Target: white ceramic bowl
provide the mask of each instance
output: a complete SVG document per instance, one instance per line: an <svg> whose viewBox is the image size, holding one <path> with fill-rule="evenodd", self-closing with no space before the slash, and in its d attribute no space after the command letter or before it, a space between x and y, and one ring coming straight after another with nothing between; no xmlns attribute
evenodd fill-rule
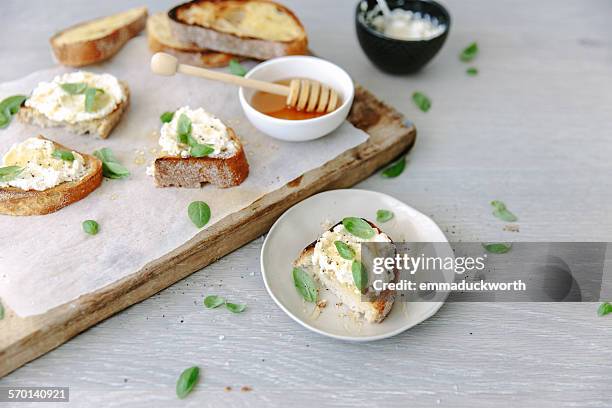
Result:
<svg viewBox="0 0 612 408"><path fill-rule="evenodd" d="M347 117L354 98L354 85L352 79L343 69L332 63L322 59L308 56L290 56L277 58L261 63L249 71L245 78L259 79L272 82L285 79L298 78L304 78L316 80L335 89L340 94L343 104L333 112L317 118L304 120L290 120L278 119L259 112L250 105L251 99L256 91L244 88L239 88L239 99L244 112L251 123L259 130L272 137L287 141L306 141L319 138L330 133L341 125Z"/></svg>

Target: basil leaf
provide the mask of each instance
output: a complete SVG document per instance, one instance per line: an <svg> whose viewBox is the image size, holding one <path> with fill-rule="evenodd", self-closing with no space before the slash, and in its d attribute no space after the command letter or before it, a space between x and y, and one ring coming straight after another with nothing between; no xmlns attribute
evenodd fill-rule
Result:
<svg viewBox="0 0 612 408"><path fill-rule="evenodd" d="M317 292L316 285L312 277L306 272L300 268L293 268L292 274L295 287L302 297L308 302L315 303L317 300Z"/></svg>
<svg viewBox="0 0 612 408"><path fill-rule="evenodd" d="M210 145L206 144L198 144L196 145L191 147L190 151L190 155L194 157L204 157L209 155L214 152L214 148Z"/></svg>
<svg viewBox="0 0 612 408"><path fill-rule="evenodd" d="M96 99L96 98L99 93L101 94L105 92L101 89L95 88L90 88L88 87L85 91L85 108L86 112L93 112L94 110L94 106Z"/></svg>
<svg viewBox="0 0 612 408"><path fill-rule="evenodd" d="M459 56L461 61L466 62L468 62L474 59L478 52L479 51L478 46L476 42L473 42L464 49Z"/></svg>
<svg viewBox="0 0 612 408"><path fill-rule="evenodd" d="M102 161L103 175L108 178L113 179L119 179L124 178L130 175L130 173L128 169L119 163L117 161L112 152L109 148L104 148L92 153L95 157Z"/></svg>
<svg viewBox="0 0 612 408"><path fill-rule="evenodd" d="M7 166L5 167L0 167L0 182L6 182L12 180L18 176L23 170L23 168L18 166Z"/></svg>
<svg viewBox="0 0 612 408"><path fill-rule="evenodd" d="M64 150L57 149L52 152L52 156L59 159L72 162L75 158L72 152L65 150Z"/></svg>
<svg viewBox="0 0 612 408"><path fill-rule="evenodd" d="M381 209L379 210L378 210L376 214L376 218L377 222L379 222L383 223L388 221L392 219L394 216L393 212L392 212L388 210Z"/></svg>
<svg viewBox="0 0 612 408"><path fill-rule="evenodd" d="M204 303L205 307L209 308L216 308L224 304L225 303L225 299L219 296L213 295L209 295L204 299Z"/></svg>
<svg viewBox="0 0 612 408"><path fill-rule="evenodd" d="M503 254L509 252L512 246L512 244L508 243L509 244L503 243L491 243L485 244L483 243L482 245L485 249L488 252L498 254Z"/></svg>
<svg viewBox="0 0 612 408"><path fill-rule="evenodd" d="M88 87L86 83L63 83L65 84L60 84L60 87L66 92L72 95L81 94L85 92Z"/></svg>
<svg viewBox="0 0 612 408"><path fill-rule="evenodd" d="M362 292L367 288L368 280L368 275L366 270L363 264L359 261L355 260L352 264L351 270L352 270L353 281L354 281L356 287Z"/></svg>
<svg viewBox="0 0 612 408"><path fill-rule="evenodd" d="M246 309L246 305L242 304L237 304L226 302L228 303L225 303L226 308L233 313L241 313Z"/></svg>
<svg viewBox="0 0 612 408"><path fill-rule="evenodd" d="M412 96L412 98L414 102L421 111L426 112L431 108L431 100L424 94L420 92L414 92Z"/></svg>
<svg viewBox="0 0 612 408"><path fill-rule="evenodd" d="M338 240L334 242L334 244L338 252L342 258L348 260L352 260L355 256L356 254L352 247L344 242L339 240Z"/></svg>
<svg viewBox="0 0 612 408"><path fill-rule="evenodd" d="M478 74L478 69L474 67L469 67L468 69L467 67L466 73L471 76L474 76Z"/></svg>
<svg viewBox="0 0 612 408"><path fill-rule="evenodd" d="M404 170L406 165L406 161L405 157L402 157L401 159L384 169L382 173L382 176L386 178L394 178L400 175Z"/></svg>
<svg viewBox="0 0 612 408"><path fill-rule="evenodd" d="M183 113L179 118L177 125L177 138L179 142L184 144L188 144L191 133L192 127L192 123L190 119L187 115Z"/></svg>
<svg viewBox="0 0 612 408"><path fill-rule="evenodd" d="M179 377L176 384L176 393L179 399L183 399L192 391L196 384L199 378L199 367L194 366L184 370Z"/></svg>
<svg viewBox="0 0 612 408"><path fill-rule="evenodd" d="M209 221L211 217L211 211L209 206L205 202L199 201L193 201L188 207L188 215L192 222L199 228L201 228L206 225Z"/></svg>
<svg viewBox="0 0 612 408"><path fill-rule="evenodd" d="M174 112L166 111L168 112L164 112L160 117L161 122L163 123L167 123L171 122L174 116Z"/></svg>
<svg viewBox="0 0 612 408"><path fill-rule="evenodd" d="M369 239L375 235L375 231L370 225L370 224L361 218L353 217L346 217L341 221L344 227L347 231L353 235L363 239Z"/></svg>
<svg viewBox="0 0 612 408"><path fill-rule="evenodd" d="M237 60L234 59L230 61L229 66L230 71L233 75L242 76L242 77L246 75L247 71Z"/></svg>
<svg viewBox="0 0 612 408"><path fill-rule="evenodd" d="M27 97L24 95L15 95L6 98L0 102L0 128L3 128L7 127L11 120L12 116L16 114Z"/></svg>
<svg viewBox="0 0 612 408"><path fill-rule="evenodd" d="M0 303L0 319L1 321L4 317L4 313L5 314L4 308L1 302Z"/></svg>
<svg viewBox="0 0 612 408"><path fill-rule="evenodd" d="M506 208L506 205L502 202L497 200L491 201L491 206L493 206L494 210L492 214L496 217L504 221L509 222L514 222L518 220L518 218Z"/></svg>
<svg viewBox="0 0 612 408"><path fill-rule="evenodd" d="M96 221L92 220L87 220L82 223L82 226L85 233L92 235L96 235L98 233L99 229L99 225Z"/></svg>
<svg viewBox="0 0 612 408"><path fill-rule="evenodd" d="M598 309L598 316L604 316L608 314L612 313L612 304L609 303L609 302L605 302L601 304Z"/></svg>

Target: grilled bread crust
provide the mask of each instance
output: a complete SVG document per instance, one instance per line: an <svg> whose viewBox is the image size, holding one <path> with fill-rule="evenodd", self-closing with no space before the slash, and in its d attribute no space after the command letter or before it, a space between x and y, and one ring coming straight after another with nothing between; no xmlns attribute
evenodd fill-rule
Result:
<svg viewBox="0 0 612 408"><path fill-rule="evenodd" d="M96 22L101 19L91 20L68 28L57 33L49 40L54 54L57 59L61 64L73 67L79 67L88 65L103 61L115 55L123 46L127 41L140 33L145 27L147 16L147 9L143 6L135 18L100 38L88 39L66 43L63 43L57 40L61 35L74 29L89 25Z"/></svg>
<svg viewBox="0 0 612 408"><path fill-rule="evenodd" d="M77 181L65 182L44 191L28 190L28 191L13 187L8 187L0 188L0 214L19 216L44 215L60 210L60 209L84 198L101 185L103 177L102 166L101 161L95 157L87 154L80 153L83 157L87 166L89 167L89 171L82 179ZM55 142L54 143L59 149L68 150L72 150ZM41 136L37 137L48 140Z"/></svg>
<svg viewBox="0 0 612 408"><path fill-rule="evenodd" d="M226 188L239 185L246 179L249 173L249 167L242 144L232 129L228 128L229 137L238 145L238 150L234 155L227 157L191 157L185 158L173 156L165 156L156 159L154 163L154 179L158 187L173 187L200 188L204 183L209 183L221 188Z"/></svg>
<svg viewBox="0 0 612 408"><path fill-rule="evenodd" d="M301 29L303 35L291 41L275 41L226 32L219 31L213 28L193 24L189 24L182 19L181 15L184 11L194 7L199 7L205 3L213 4L220 12L230 3L246 3L251 0L194 0L175 7L168 12L172 31L177 39L184 42L193 43L203 48L264 60L289 55L308 55L308 42L306 33L303 26L295 14L285 7L272 1L264 0L259 1L273 4L280 10L290 16Z"/></svg>

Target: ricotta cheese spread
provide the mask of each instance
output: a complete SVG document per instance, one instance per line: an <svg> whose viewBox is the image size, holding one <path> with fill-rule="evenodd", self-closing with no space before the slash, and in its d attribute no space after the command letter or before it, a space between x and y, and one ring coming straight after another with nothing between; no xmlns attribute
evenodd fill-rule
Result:
<svg viewBox="0 0 612 408"><path fill-rule="evenodd" d="M443 34L446 29L445 24L439 22L437 18L424 13L397 8L392 10L388 18L383 15L370 16L370 24L378 31L391 38L401 40L428 40ZM378 6L374 8L373 12L380 12Z"/></svg>
<svg viewBox="0 0 612 408"><path fill-rule="evenodd" d="M178 126L179 118L184 114L191 120L191 136L200 144L206 144L211 146L215 150L207 157L228 157L233 155L237 152L238 148L235 142L230 139L227 127L223 124L221 120L201 108L193 110L186 106L179 109L175 112L172 120L161 127L159 143L164 153L173 156L179 156L185 158L190 157L190 146L178 141Z"/></svg>
<svg viewBox="0 0 612 408"><path fill-rule="evenodd" d="M341 257L334 243L336 241L342 241L353 249L355 253L355 260L362 260L361 243L366 242L383 242L392 243L391 239L384 232L378 232L371 238L367 239L363 239L353 235L346 230L341 223L331 230L324 232L321 237L317 240L312 257L313 264L319 267L322 271L343 284L349 286L355 293L360 294L359 289L355 286L352 274L352 266L353 260L348 260ZM376 279L380 279L386 282L390 282L393 278L392 274L376 275ZM369 272L370 282L374 279Z"/></svg>
<svg viewBox="0 0 612 408"><path fill-rule="evenodd" d="M80 180L88 172L83 156L73 150L74 161L67 161L51 156L56 148L52 141L36 138L30 138L19 144L14 144L4 156L2 166L17 166L23 169L16 177L8 181L0 182L0 187L15 187L24 190L32 190L43 191L56 186L64 182Z"/></svg>
<svg viewBox="0 0 612 408"><path fill-rule="evenodd" d="M50 82L40 82L24 104L40 112L53 121L72 123L102 118L113 112L119 104L126 100L126 96L117 78L109 74L98 74L83 71L79 71L57 76ZM71 94L64 90L61 84L85 83L88 87L100 89L104 92L96 96L93 111L88 112L85 107L85 93Z"/></svg>

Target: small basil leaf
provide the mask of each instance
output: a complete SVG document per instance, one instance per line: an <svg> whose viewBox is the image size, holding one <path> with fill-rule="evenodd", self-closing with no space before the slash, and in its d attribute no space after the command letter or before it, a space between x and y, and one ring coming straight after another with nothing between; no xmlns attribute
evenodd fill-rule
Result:
<svg viewBox="0 0 612 408"><path fill-rule="evenodd" d="M12 180L18 176L23 170L23 168L18 166L7 166L5 167L0 167L0 182L6 182Z"/></svg>
<svg viewBox="0 0 612 408"><path fill-rule="evenodd" d="M468 62L474 59L478 52L479 51L478 46L476 42L474 42L469 45L461 52L460 56L460 60L464 62Z"/></svg>
<svg viewBox="0 0 612 408"><path fill-rule="evenodd" d="M426 112L431 108L431 100L424 94L420 92L414 92L412 96L412 98L414 102L421 111Z"/></svg>
<svg viewBox="0 0 612 408"><path fill-rule="evenodd" d="M315 303L317 299L317 291L315 282L309 274L300 268L293 268L292 274L295 287L302 297L308 302Z"/></svg>
<svg viewBox="0 0 612 408"><path fill-rule="evenodd" d="M94 111L94 107L97 95L105 92L101 89L88 87L85 91L85 108L86 112L92 112Z"/></svg>
<svg viewBox="0 0 612 408"><path fill-rule="evenodd" d="M65 150L64 150L57 149L52 152L52 156L59 159L72 162L75 158L72 152Z"/></svg>
<svg viewBox="0 0 612 408"><path fill-rule="evenodd" d="M379 210L378 210L376 214L376 218L377 222L379 222L383 223L388 221L392 219L394 216L393 212L392 212L388 210L381 209Z"/></svg>
<svg viewBox="0 0 612 408"><path fill-rule="evenodd" d="M196 145L191 147L190 150L190 155L194 157L204 157L209 155L214 152L214 148L210 145L206 144L198 144Z"/></svg>
<svg viewBox="0 0 612 408"><path fill-rule="evenodd" d="M192 222L199 228L201 228L206 225L209 221L211 217L211 211L209 206L205 202L199 201L195 201L190 203L188 207L188 215Z"/></svg>
<svg viewBox="0 0 612 408"><path fill-rule="evenodd" d="M612 304L609 303L609 302L605 302L601 304L598 309L598 316L604 316L608 314L612 313Z"/></svg>
<svg viewBox="0 0 612 408"><path fill-rule="evenodd" d="M237 304L226 302L228 303L225 303L226 308L233 313L241 313L246 309L246 305L242 304Z"/></svg>
<svg viewBox="0 0 612 408"><path fill-rule="evenodd" d="M367 286L368 282L368 275L366 270L363 264L355 259L352 264L352 274L355 285L362 293Z"/></svg>
<svg viewBox="0 0 612 408"><path fill-rule="evenodd" d="M342 241L336 240L334 244L338 252L342 258L348 260L352 260L355 256L356 254L354 250L349 245Z"/></svg>
<svg viewBox="0 0 612 408"><path fill-rule="evenodd" d="M4 308L1 302L0 303L0 319L1 321L4 317L4 313L5 314Z"/></svg>
<svg viewBox="0 0 612 408"><path fill-rule="evenodd" d="M341 221L344 227L347 231L353 235L363 239L369 239L375 235L375 231L370 225L370 224L361 218L353 217L346 217Z"/></svg>
<svg viewBox="0 0 612 408"><path fill-rule="evenodd" d="M518 220L518 218L506 208L506 205L502 202L498 200L491 201L491 206L494 208L493 215L498 218L504 221L509 222L514 222Z"/></svg>
<svg viewBox="0 0 612 408"><path fill-rule="evenodd" d="M168 112L164 112L160 117L161 122L163 123L167 123L171 122L174 116L174 112L166 111Z"/></svg>
<svg viewBox="0 0 612 408"><path fill-rule="evenodd" d="M108 178L113 179L119 179L124 178L130 175L129 170L119 163L117 161L114 155L111 150L107 148L103 148L93 153L95 157L102 161L103 175Z"/></svg>
<svg viewBox="0 0 612 408"><path fill-rule="evenodd" d="M234 75L241 76L245 76L247 72L247 70L236 60L234 59L230 61L229 66L230 72Z"/></svg>
<svg viewBox="0 0 612 408"><path fill-rule="evenodd" d="M191 136L192 124L191 120L187 115L183 113L179 118L177 125L177 137L179 142L184 144L188 144L189 136Z"/></svg>
<svg viewBox="0 0 612 408"><path fill-rule="evenodd" d="M220 306L224 304L225 303L225 299L219 296L215 295L209 295L204 299L204 303L205 307L210 308L215 308Z"/></svg>
<svg viewBox="0 0 612 408"><path fill-rule="evenodd" d="M199 367L195 366L186 369L182 372L177 381L176 386L176 393L179 399L183 399L192 391L196 384L199 378Z"/></svg>
<svg viewBox="0 0 612 408"><path fill-rule="evenodd" d="M8 126L11 120L12 116L16 114L27 97L24 95L15 95L6 98L0 102L0 128L4 128Z"/></svg>
<svg viewBox="0 0 612 408"><path fill-rule="evenodd" d="M512 247L512 244L508 243L489 243L485 244L483 243L482 245L485 249L488 252L498 254L503 254L509 252Z"/></svg>
<svg viewBox="0 0 612 408"><path fill-rule="evenodd" d="M72 95L81 94L85 92L88 87L86 83L63 83L65 84L60 84L60 87L66 92Z"/></svg>
<svg viewBox="0 0 612 408"><path fill-rule="evenodd" d="M468 69L467 67L466 73L471 76L474 76L478 74L478 69L474 67L469 67Z"/></svg>
<svg viewBox="0 0 612 408"><path fill-rule="evenodd" d="M404 170L406 166L406 161L405 157L402 157L401 159L384 169L382 173L382 176L386 178L394 178L400 175Z"/></svg>
<svg viewBox="0 0 612 408"><path fill-rule="evenodd" d="M90 235L95 235L98 233L99 229L99 225L96 221L92 220L87 220L82 223L82 225L84 232Z"/></svg>

